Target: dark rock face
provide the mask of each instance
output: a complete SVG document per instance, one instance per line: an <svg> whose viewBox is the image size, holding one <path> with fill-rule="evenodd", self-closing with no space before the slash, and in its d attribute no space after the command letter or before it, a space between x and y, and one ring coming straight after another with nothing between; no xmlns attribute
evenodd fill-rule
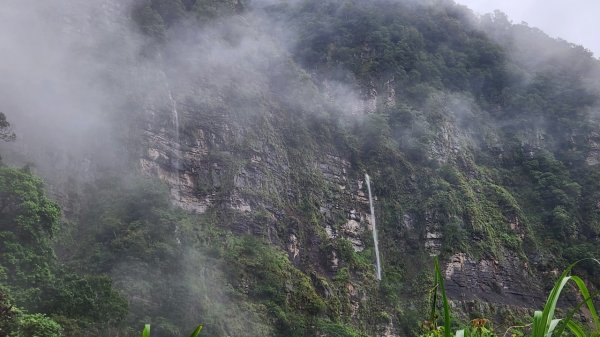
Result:
<svg viewBox="0 0 600 337"><path fill-rule="evenodd" d="M180 137L177 142L171 121L169 108L158 109L162 113L146 114L151 118L144 133L146 148L138 163L142 173L158 177L169 185L174 203L185 210L201 214L213 209L227 215L222 224L234 232L262 237L285 250L290 260L299 268L331 279L341 270L349 265L348 257L341 247L346 243L356 255L368 252L373 247L367 192L363 169L355 163L345 147L336 145L335 138L320 142L310 139L299 146L295 137L305 125L289 125L290 120L276 108L277 100L254 103L252 114L240 115L229 105L217 100L211 103L211 109L186 97L175 97L180 102L178 111L181 122ZM445 268L448 294L457 306L466 313L475 310L473 306L502 307L508 312L538 307L544 302L544 291L532 275L536 274L524 259L504 249L498 258L475 258L463 253L451 255ZM448 215L435 208L420 208L393 215L396 221L392 238L384 238L382 242L404 255L396 263L403 263L413 276L428 269L414 265L428 261L425 255L438 255L443 252ZM458 130L455 119L449 118L442 125L426 156L442 165L463 165L475 180L479 174L465 159L473 140L467 133ZM357 322L365 317L371 295L367 290L371 281L367 275L352 275L345 292L350 317ZM522 239L524 235L518 216L514 215L497 226L506 226ZM389 212L375 194L376 215L384 217L384 225L389 227ZM382 336L396 336L397 321L392 319L380 328ZM418 179L415 174L406 180L413 185ZM384 262L388 248L383 246Z"/></svg>
<svg viewBox="0 0 600 337"><path fill-rule="evenodd" d="M303 153L293 152L286 141L288 131L268 104L263 107L264 115L245 116L243 124L230 110L217 115L190 104L179 109L183 126L179 143L173 139L174 132L165 128L156 128L152 123L145 133L147 148L140 161L140 169L146 174L158 177L169 185L174 203L190 212L203 213L210 209L220 209L232 215L223 225L240 234L249 234L264 238L288 252L289 259L298 267L330 278L348 264L335 242L347 242L355 253L359 253L372 248L371 225L369 221L369 206L363 171L353 164L349 155L329 144L320 144ZM537 307L544 301L541 286L532 281L532 272L525 261L507 252L504 259L476 259L464 254L452 255L445 269L448 292L454 303L467 313L475 303L502 306L509 311ZM406 253L404 263L410 264L415 250L435 256L442 251L444 238L443 231L446 221L435 209L419 214L408 212L400 215L398 227L398 241L394 242L395 248ZM346 295L352 319L359 321L364 317L370 295L364 285L368 283L364 278L355 276L346 286ZM454 127L446 126L429 154L443 162L454 162L461 152L457 144L459 138L450 134ZM397 336L394 319L380 328L382 336ZM518 217L509 226L515 230L518 225ZM381 211L376 195L376 213ZM307 197L311 203L303 206ZM312 216L314 221L306 222Z"/></svg>
<svg viewBox="0 0 600 337"><path fill-rule="evenodd" d="M501 262L493 259L481 259L477 260L462 254L453 255L446 266L445 275L447 280L446 287L449 294L454 301L467 302L475 300L491 303L527 308L538 308L543 306L546 295L540 284L537 284L531 274L532 272L527 263L507 252L505 260Z"/></svg>

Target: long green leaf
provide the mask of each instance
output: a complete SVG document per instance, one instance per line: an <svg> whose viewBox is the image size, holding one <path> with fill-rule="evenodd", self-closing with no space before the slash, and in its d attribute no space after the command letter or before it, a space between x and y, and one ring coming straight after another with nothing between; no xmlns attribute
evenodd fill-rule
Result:
<svg viewBox="0 0 600 337"><path fill-rule="evenodd" d="M539 310L534 312L533 320L532 335L534 337L536 336L536 332L542 330L543 330L542 323L542 318L543 314L541 310L540 312Z"/></svg>
<svg viewBox="0 0 600 337"><path fill-rule="evenodd" d="M150 335L150 324L145 324L144 328L142 332L142 337L149 337Z"/></svg>
<svg viewBox="0 0 600 337"><path fill-rule="evenodd" d="M566 274L563 274L553 289L544 308L543 313L541 324L542 330L538 331L539 335L534 336L537 337L542 337L546 335L550 329L550 326L553 319L559 297L566 284L567 284L571 277Z"/></svg>
<svg viewBox="0 0 600 337"><path fill-rule="evenodd" d="M563 323L560 328L556 333L556 336L562 336L567 326L566 322L567 323L572 320L574 314L580 310L582 306L599 294L600 294L600 290L596 291L589 296L584 298L575 308L571 309L567 316L564 318ZM596 333L600 333L600 331L596 331Z"/></svg>
<svg viewBox="0 0 600 337"><path fill-rule="evenodd" d="M571 320L566 324L569 329L575 336L576 337L587 337L584 331L579 324Z"/></svg>
<svg viewBox="0 0 600 337"><path fill-rule="evenodd" d="M198 326L190 336L191 337L197 337L199 335L203 328L203 325L202 324Z"/></svg>
<svg viewBox="0 0 600 337"><path fill-rule="evenodd" d="M534 324L532 333L532 337L546 337L546 335L550 329L550 326L553 319L558 299L564 287L571 277L569 275L571 270L577 262L568 267L561 275L552 290L543 309L542 313L541 318L537 319L534 314Z"/></svg>
<svg viewBox="0 0 600 337"><path fill-rule="evenodd" d="M592 317L592 322L593 320L595 330L600 333L600 320L596 309L593 303L592 298L589 291L587 287L581 278L577 276L572 276L571 279L575 282L579 289L584 299L584 301L587 306Z"/></svg>
<svg viewBox="0 0 600 337"><path fill-rule="evenodd" d="M554 320L554 315L559 297L561 293L568 281L572 280L577 284L585 298L589 298L585 302L592 313L594 324L598 325L597 313L589 296L589 292L583 281L579 277L570 275L572 269L576 265L585 260L592 260L600 265L600 261L595 259L590 258L577 261L566 268L554 286L547 300L542 313L536 312L534 315L534 322L533 326L532 337L551 337L553 331L557 324L553 324ZM569 325L569 320L565 324Z"/></svg>

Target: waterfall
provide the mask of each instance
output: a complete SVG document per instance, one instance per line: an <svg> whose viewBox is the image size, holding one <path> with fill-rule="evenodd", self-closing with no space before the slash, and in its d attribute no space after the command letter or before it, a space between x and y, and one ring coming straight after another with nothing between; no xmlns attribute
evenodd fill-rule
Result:
<svg viewBox="0 0 600 337"><path fill-rule="evenodd" d="M378 243L378 238L376 226L376 222L374 213L374 209L372 196L370 184L370 178L368 174L365 174L365 177L368 191L370 208L370 213L372 228L373 237L375 250L376 260L376 276L377 280L381 280L382 278L380 258Z"/></svg>
<svg viewBox="0 0 600 337"><path fill-rule="evenodd" d="M176 202L181 202L181 179L180 175L181 165L180 159L182 155L180 135L179 113L177 107L177 102L174 95L165 70L161 69L159 71L162 76L164 85L167 92L170 105L172 126L174 131L173 148L173 153L171 159L171 166L176 184L170 184L171 195ZM179 229L177 226L174 234L179 245L180 242L179 233ZM158 56L162 63L164 64L163 54L159 53Z"/></svg>
<svg viewBox="0 0 600 337"><path fill-rule="evenodd" d="M179 161L180 147L181 149L180 142L180 135L179 116L177 108L177 101L175 100L169 85L167 81L166 83L168 91L169 99L171 103L172 120L175 133L176 148L178 149L177 154L177 160L176 158L177 169L179 169Z"/></svg>
<svg viewBox="0 0 600 337"><path fill-rule="evenodd" d="M176 196L179 201L181 198L181 190L179 173L181 168L180 158L181 154L180 133L179 116L177 108L177 102L174 97L167 78L165 73L163 71L163 75L165 76L165 83L167 90L169 99L171 104L171 108L172 122L175 134L174 151L172 162L171 162L175 169L177 176ZM179 241L179 238L176 239Z"/></svg>
<svg viewBox="0 0 600 337"><path fill-rule="evenodd" d="M181 169L180 168L180 163L179 159L181 155L180 130L179 119L179 115L177 107L177 102L174 96L170 85L169 80L164 70L160 70L161 75L162 75L167 92L171 107L172 122L175 135L175 156L174 165L177 170ZM158 54L160 60L164 63L162 53Z"/></svg>

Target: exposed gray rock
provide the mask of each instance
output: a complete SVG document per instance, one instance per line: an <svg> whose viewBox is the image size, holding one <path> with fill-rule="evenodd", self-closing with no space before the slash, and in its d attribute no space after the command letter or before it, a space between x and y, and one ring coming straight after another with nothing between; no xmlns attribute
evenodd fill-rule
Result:
<svg viewBox="0 0 600 337"><path fill-rule="evenodd" d="M288 247L287 245L288 251L294 261L298 256L300 252L300 245L297 237L293 234L291 234L289 238Z"/></svg>
<svg viewBox="0 0 600 337"><path fill-rule="evenodd" d="M424 246L426 250L431 256L435 256L439 255L441 251L443 235L441 232L441 223L436 219L436 214L431 212L427 212L425 216L425 229Z"/></svg>
<svg viewBox="0 0 600 337"><path fill-rule="evenodd" d="M343 226L342 224L341 230L342 236L346 238L351 242L353 247L355 251L360 251L364 250L364 244L361 238L364 232L365 228L356 220L350 219Z"/></svg>
<svg viewBox="0 0 600 337"><path fill-rule="evenodd" d="M592 166L600 164L600 133L594 133L589 137L588 141L589 151L586 160L587 165L588 165Z"/></svg>
<svg viewBox="0 0 600 337"><path fill-rule="evenodd" d="M477 300L519 307L538 307L544 302L544 292L541 286L530 274L530 269L526 263L509 252L505 252L503 261L487 259L474 259L463 253L456 254L451 257L445 268L446 288L450 297L455 301L463 302Z"/></svg>

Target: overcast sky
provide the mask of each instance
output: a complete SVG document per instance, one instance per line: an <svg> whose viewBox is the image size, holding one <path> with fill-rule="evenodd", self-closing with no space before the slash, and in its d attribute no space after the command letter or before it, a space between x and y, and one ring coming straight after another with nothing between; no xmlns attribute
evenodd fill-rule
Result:
<svg viewBox="0 0 600 337"><path fill-rule="evenodd" d="M600 29L600 0L454 0L458 3L463 4L480 14L488 13L498 9L506 13L514 23L526 22L531 26L539 28L552 37L559 37L573 43L579 44L592 51L596 57L600 57L600 37L598 33Z"/></svg>

